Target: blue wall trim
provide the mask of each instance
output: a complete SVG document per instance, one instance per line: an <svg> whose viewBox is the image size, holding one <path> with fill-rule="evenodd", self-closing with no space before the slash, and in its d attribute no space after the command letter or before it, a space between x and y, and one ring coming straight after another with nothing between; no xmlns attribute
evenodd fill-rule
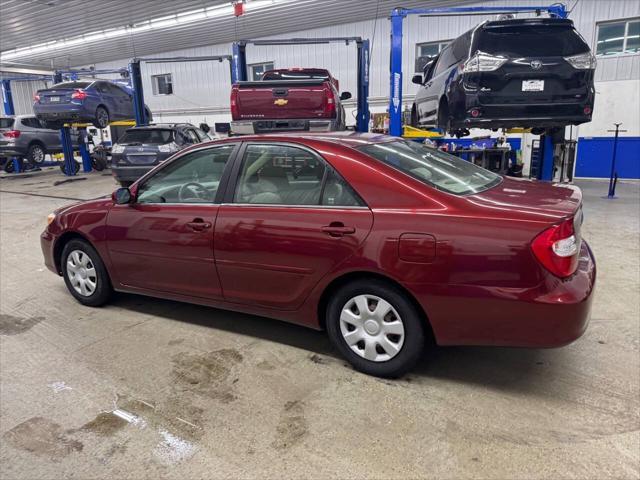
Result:
<svg viewBox="0 0 640 480"><path fill-rule="evenodd" d="M613 149L614 137L580 137L578 141L575 177L610 178L610 173ZM619 178L640 179L640 137L619 137L616 159L616 168Z"/></svg>

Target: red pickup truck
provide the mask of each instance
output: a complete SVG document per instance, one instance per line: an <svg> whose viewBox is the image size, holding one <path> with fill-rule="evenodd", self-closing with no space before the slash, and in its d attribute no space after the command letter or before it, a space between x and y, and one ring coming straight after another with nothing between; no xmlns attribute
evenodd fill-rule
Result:
<svg viewBox="0 0 640 480"><path fill-rule="evenodd" d="M351 93L347 92L339 93L339 83L326 69L306 68L291 68L265 71L260 81L243 81L232 85L230 105L232 115L231 130L232 134L247 134L289 131L332 131L345 129L345 113L341 101L351 98Z"/></svg>

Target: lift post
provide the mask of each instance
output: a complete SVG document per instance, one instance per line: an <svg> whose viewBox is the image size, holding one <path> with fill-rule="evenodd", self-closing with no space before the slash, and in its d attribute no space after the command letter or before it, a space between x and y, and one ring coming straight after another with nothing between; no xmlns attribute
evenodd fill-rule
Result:
<svg viewBox="0 0 640 480"><path fill-rule="evenodd" d="M130 63L128 68L131 84L133 91L134 109L136 126L143 126L148 124L148 119L146 113L144 98L144 92L141 69L141 63L170 63L187 62L210 61L216 61L221 62L225 60L230 61L230 68L231 82L234 83L234 74L232 66L232 55L220 55L218 56L178 57L137 58L134 58Z"/></svg>
<svg viewBox="0 0 640 480"><path fill-rule="evenodd" d="M404 18L410 15L431 16L482 15L532 12L536 13L547 12L552 18L567 18L568 13L564 4L559 3L548 6L481 7L418 8L414 9L396 8L392 10L390 18L391 22L390 89L389 112L389 134L393 136L402 136L402 90L403 84L402 61L402 46L403 26ZM551 180L553 173L553 143L548 147L543 149L542 168L540 169L543 180ZM549 143L551 135L545 139L541 139L541 144Z"/></svg>
<svg viewBox="0 0 640 480"><path fill-rule="evenodd" d="M248 77L246 55L246 48L249 43L258 46L283 45L309 45L326 44L336 42L343 42L347 45L352 42L356 42L357 50L357 98L356 131L361 132L368 132L370 116L368 99L369 95L369 80L370 46L369 40L358 37L327 37L325 38L300 38L257 40L244 40L232 43L232 82L241 81L246 81Z"/></svg>

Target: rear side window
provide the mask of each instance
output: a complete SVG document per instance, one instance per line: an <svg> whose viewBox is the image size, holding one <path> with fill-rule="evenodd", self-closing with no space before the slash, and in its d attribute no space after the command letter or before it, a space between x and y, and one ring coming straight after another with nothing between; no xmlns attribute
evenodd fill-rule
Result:
<svg viewBox="0 0 640 480"><path fill-rule="evenodd" d="M122 144L166 144L172 142L174 139L174 132L170 129L142 129L138 130L129 130L119 139L117 143Z"/></svg>
<svg viewBox="0 0 640 480"><path fill-rule="evenodd" d="M493 55L511 57L521 57L568 56L576 55L590 51L589 47L574 28L565 26L541 25L535 25L521 26L504 26L492 28L486 28L479 30L475 49Z"/></svg>
<svg viewBox="0 0 640 480"><path fill-rule="evenodd" d="M14 123L14 119L12 118L0 118L0 128L4 129L8 129L13 127Z"/></svg>
<svg viewBox="0 0 640 480"><path fill-rule="evenodd" d="M37 118L33 117L26 117L28 118L23 118L21 121L22 125L32 128L37 128L39 129L43 127L41 125Z"/></svg>

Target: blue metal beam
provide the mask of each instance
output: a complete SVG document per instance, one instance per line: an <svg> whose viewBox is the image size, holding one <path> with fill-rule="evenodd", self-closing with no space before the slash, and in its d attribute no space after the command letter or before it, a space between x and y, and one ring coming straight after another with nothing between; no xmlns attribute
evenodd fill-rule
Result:
<svg viewBox="0 0 640 480"><path fill-rule="evenodd" d="M1 81L2 96L3 106L5 115L15 115L15 111L13 101L11 89L11 85L10 80L6 79Z"/></svg>
<svg viewBox="0 0 640 480"><path fill-rule="evenodd" d="M75 176L76 172L75 165L71 162L75 162L73 154L73 149L71 136L70 132L70 128L65 126L61 128L60 133L60 137L64 158L64 171L65 175L70 176Z"/></svg>
<svg viewBox="0 0 640 480"><path fill-rule="evenodd" d="M134 58L129 65L129 70L133 95L133 102L136 126L143 126L148 124L148 121L146 113L144 98L143 84L142 80L140 60Z"/></svg>

